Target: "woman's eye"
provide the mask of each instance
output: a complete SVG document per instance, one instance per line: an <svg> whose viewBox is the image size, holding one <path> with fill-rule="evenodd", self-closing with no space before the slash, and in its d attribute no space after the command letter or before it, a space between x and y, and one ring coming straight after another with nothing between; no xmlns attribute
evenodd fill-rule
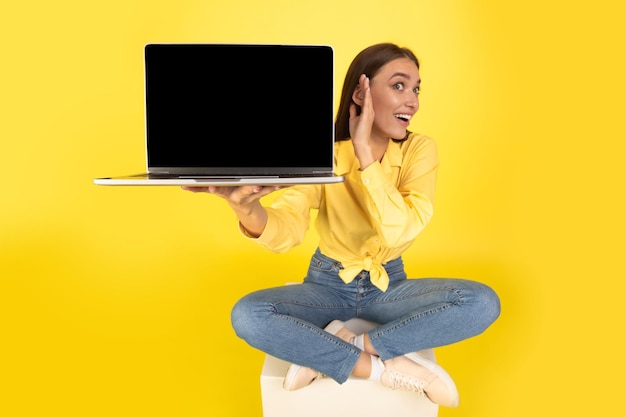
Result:
<svg viewBox="0 0 626 417"><path fill-rule="evenodd" d="M413 90L413 93L417 95L419 95L420 91L420 88L419 87L415 87Z"/></svg>
<svg viewBox="0 0 626 417"><path fill-rule="evenodd" d="M395 83L397 84L393 84L395 85L393 86L396 90L401 91L405 88L404 87L403 83Z"/></svg>

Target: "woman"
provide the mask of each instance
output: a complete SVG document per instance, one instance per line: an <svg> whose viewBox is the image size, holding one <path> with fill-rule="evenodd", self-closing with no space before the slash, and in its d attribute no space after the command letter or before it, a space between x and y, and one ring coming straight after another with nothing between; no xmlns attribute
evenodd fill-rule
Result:
<svg viewBox="0 0 626 417"><path fill-rule="evenodd" d="M419 107L419 61L410 50L388 43L369 46L355 57L346 75L336 121L335 172L346 177L345 182L331 185L303 185L290 187L267 208L259 200L278 188L262 186L186 188L215 194L225 199L239 219L239 226L244 235L272 251L284 252L301 242L308 228L311 210L318 209L316 225L320 240L302 284L261 290L243 297L232 309L232 324L237 334L252 346L292 364L285 378L284 388L292 390L307 386L323 374L342 384L351 375L370 379L393 389L418 391L439 405L455 407L459 400L455 384L443 368L415 352L457 342L483 332L500 314L499 298L490 288L480 283L466 280L438 278L407 279L401 256L431 219L438 162L436 145L430 138L406 130ZM381 324L363 335L354 335L342 323L356 317Z"/></svg>

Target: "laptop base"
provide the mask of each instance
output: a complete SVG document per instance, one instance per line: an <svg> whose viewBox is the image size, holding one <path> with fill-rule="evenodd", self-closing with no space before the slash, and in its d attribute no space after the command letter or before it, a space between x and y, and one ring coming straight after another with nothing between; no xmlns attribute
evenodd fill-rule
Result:
<svg viewBox="0 0 626 417"><path fill-rule="evenodd" d="M148 174L138 174L138 175L98 178L94 179L94 185L129 186L196 186L200 187L215 186L243 186L247 185L276 186L286 186L302 184L325 184L340 183L346 179L342 176L333 175L323 176L296 176L290 177L268 176L236 178L237 177L200 177L178 176L166 177L161 175L157 176L152 176Z"/></svg>

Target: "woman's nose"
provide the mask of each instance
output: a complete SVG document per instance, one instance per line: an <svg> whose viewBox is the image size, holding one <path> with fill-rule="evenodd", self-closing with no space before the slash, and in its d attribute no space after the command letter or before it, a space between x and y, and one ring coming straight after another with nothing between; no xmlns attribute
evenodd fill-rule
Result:
<svg viewBox="0 0 626 417"><path fill-rule="evenodd" d="M417 94L411 92L408 96L406 100L406 105L411 108L417 110L419 106L419 99Z"/></svg>

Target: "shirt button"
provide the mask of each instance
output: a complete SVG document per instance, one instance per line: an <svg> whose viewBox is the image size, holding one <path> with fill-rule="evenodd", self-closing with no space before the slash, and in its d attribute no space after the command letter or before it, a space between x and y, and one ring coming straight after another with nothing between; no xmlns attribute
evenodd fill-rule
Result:
<svg viewBox="0 0 626 417"><path fill-rule="evenodd" d="M366 178L363 180L365 184L369 184L370 183L370 179L368 178Z"/></svg>

